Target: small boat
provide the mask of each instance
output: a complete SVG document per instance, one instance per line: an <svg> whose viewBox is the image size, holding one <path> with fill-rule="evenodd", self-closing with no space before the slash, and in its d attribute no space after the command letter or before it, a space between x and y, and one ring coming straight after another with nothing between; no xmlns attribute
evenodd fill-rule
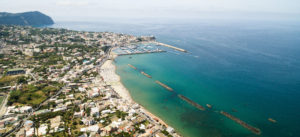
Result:
<svg viewBox="0 0 300 137"><path fill-rule="evenodd" d="M208 104L205 105L209 108L212 108L212 105Z"/></svg>

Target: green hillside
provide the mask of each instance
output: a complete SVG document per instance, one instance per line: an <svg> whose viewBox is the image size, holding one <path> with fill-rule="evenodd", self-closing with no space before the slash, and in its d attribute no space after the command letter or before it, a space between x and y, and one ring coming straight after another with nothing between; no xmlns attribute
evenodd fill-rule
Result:
<svg viewBox="0 0 300 137"><path fill-rule="evenodd" d="M0 12L0 24L11 25L31 25L29 26L38 25L49 25L54 24L54 21L48 16L42 13L37 11L32 11L34 12L15 13Z"/></svg>

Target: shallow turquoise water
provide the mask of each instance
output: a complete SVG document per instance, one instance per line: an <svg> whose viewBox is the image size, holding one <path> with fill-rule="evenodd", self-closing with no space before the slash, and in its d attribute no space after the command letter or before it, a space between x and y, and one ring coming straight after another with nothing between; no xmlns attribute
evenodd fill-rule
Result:
<svg viewBox="0 0 300 137"><path fill-rule="evenodd" d="M262 130L262 136L279 137L300 136L300 117L299 112L300 104L298 100L300 96L300 23L296 22L205 22L200 21L196 23L102 23L58 23L53 27L66 27L72 29L82 30L122 32L137 35L154 34L159 41L187 49L190 53L182 53L168 49L167 53L150 54L129 56L124 56L116 58L117 72L121 77L124 84L129 90L134 100L143 105L149 110L160 117L179 132L186 136L196 137L201 136L231 136L238 137L255 135L229 119L219 114L219 110L224 110ZM207 104L213 105L213 109L204 112L197 109L178 98L174 93L170 92L156 84L154 80L158 80L173 88L178 93L184 95L203 106ZM151 75L152 79L148 78L126 65L131 64ZM267 120L270 116L279 122L274 124Z"/></svg>

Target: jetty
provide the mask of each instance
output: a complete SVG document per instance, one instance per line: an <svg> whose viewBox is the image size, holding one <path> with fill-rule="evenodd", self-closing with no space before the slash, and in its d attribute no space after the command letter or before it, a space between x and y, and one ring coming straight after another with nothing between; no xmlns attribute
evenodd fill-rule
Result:
<svg viewBox="0 0 300 137"><path fill-rule="evenodd" d="M159 81L156 80L155 82L165 88L170 91L173 91L173 89L168 86L164 84Z"/></svg>
<svg viewBox="0 0 300 137"><path fill-rule="evenodd" d="M200 110L205 111L205 108L204 107L200 105L188 98L182 95L178 94L178 97L190 104L199 109Z"/></svg>
<svg viewBox="0 0 300 137"><path fill-rule="evenodd" d="M137 70L137 68L130 64L127 65L136 70Z"/></svg>
<svg viewBox="0 0 300 137"><path fill-rule="evenodd" d="M158 45L163 46L177 50L183 52L187 52L187 51L181 48L180 48L166 44L158 42L155 43Z"/></svg>
<svg viewBox="0 0 300 137"><path fill-rule="evenodd" d="M148 74L142 71L141 70L141 74L142 74L149 78L151 78L153 77Z"/></svg>
<svg viewBox="0 0 300 137"><path fill-rule="evenodd" d="M258 128L252 126L243 121L236 117L226 112L222 111L220 111L221 114L234 121L239 124L245 128L249 130L253 133L259 135L261 134L261 130Z"/></svg>

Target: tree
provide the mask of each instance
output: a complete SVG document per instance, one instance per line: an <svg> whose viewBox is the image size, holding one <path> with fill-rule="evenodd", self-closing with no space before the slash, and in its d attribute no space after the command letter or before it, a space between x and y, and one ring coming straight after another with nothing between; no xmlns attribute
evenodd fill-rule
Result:
<svg viewBox="0 0 300 137"><path fill-rule="evenodd" d="M91 108L87 108L86 111L87 115L90 116Z"/></svg>
<svg viewBox="0 0 300 137"><path fill-rule="evenodd" d="M46 131L48 135L50 131L50 124L47 125L47 130Z"/></svg>
<svg viewBox="0 0 300 137"><path fill-rule="evenodd" d="M25 76L22 76L18 78L17 83L20 84L22 83L25 84L27 83L26 78Z"/></svg>
<svg viewBox="0 0 300 137"><path fill-rule="evenodd" d="M33 117L34 127L37 132L37 136L39 133L38 134L38 129L40 126L40 121L39 116L38 118L35 114Z"/></svg>

